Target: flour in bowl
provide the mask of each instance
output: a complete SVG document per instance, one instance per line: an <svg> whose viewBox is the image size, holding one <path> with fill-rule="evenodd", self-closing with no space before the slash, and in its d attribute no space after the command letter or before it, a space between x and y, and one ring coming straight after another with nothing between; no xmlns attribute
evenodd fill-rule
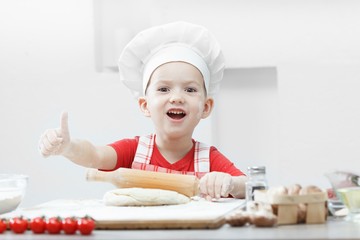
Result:
<svg viewBox="0 0 360 240"><path fill-rule="evenodd" d="M8 188L10 189L1 189L0 192L0 214L6 213L16 209L17 207L20 203L22 199L22 192L17 189L13 190L15 189Z"/></svg>

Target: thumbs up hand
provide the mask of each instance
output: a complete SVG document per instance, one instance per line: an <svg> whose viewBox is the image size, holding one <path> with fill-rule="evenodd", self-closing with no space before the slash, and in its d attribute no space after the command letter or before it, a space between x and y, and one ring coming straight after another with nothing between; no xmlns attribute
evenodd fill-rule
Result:
<svg viewBox="0 0 360 240"><path fill-rule="evenodd" d="M51 155L63 155L68 149L70 145L70 135L68 125L68 114L67 112L63 112L61 116L60 127L61 128L53 129L49 129L47 130L41 135L39 143L39 150L42 156L47 157Z"/></svg>

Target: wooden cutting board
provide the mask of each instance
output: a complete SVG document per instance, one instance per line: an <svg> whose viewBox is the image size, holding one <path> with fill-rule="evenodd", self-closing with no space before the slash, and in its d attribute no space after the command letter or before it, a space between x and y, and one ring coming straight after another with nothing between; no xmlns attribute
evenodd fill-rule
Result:
<svg viewBox="0 0 360 240"><path fill-rule="evenodd" d="M225 222L225 216L236 209L244 206L244 200L228 198L214 202L210 202L203 199L197 201L193 200L189 203L185 204L164 206L136 207L121 207L105 206L101 200L57 200L38 205L31 208L20 209L10 214L13 215L22 215L25 217L32 218L38 216L44 216L48 217L57 216L64 217L73 216L80 217L88 215L95 219L97 229L180 229L220 228Z"/></svg>

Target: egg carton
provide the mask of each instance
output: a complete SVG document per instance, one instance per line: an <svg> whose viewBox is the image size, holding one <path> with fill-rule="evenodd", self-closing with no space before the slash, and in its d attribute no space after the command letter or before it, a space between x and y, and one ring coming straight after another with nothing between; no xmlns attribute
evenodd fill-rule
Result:
<svg viewBox="0 0 360 240"><path fill-rule="evenodd" d="M313 224L325 223L327 219L327 193L325 192L310 193L305 195L294 195L272 194L268 194L267 190L256 190L254 193L254 201L266 204L271 204L274 213L277 217L277 224L279 225L296 224L300 223Z"/></svg>

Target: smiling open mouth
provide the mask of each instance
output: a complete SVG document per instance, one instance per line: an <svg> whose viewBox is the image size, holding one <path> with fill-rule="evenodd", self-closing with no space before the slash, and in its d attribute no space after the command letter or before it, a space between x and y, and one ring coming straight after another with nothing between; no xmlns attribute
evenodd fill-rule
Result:
<svg viewBox="0 0 360 240"><path fill-rule="evenodd" d="M181 119L186 116L185 112L181 111L170 111L168 112L167 113L167 114L170 118L175 119Z"/></svg>

